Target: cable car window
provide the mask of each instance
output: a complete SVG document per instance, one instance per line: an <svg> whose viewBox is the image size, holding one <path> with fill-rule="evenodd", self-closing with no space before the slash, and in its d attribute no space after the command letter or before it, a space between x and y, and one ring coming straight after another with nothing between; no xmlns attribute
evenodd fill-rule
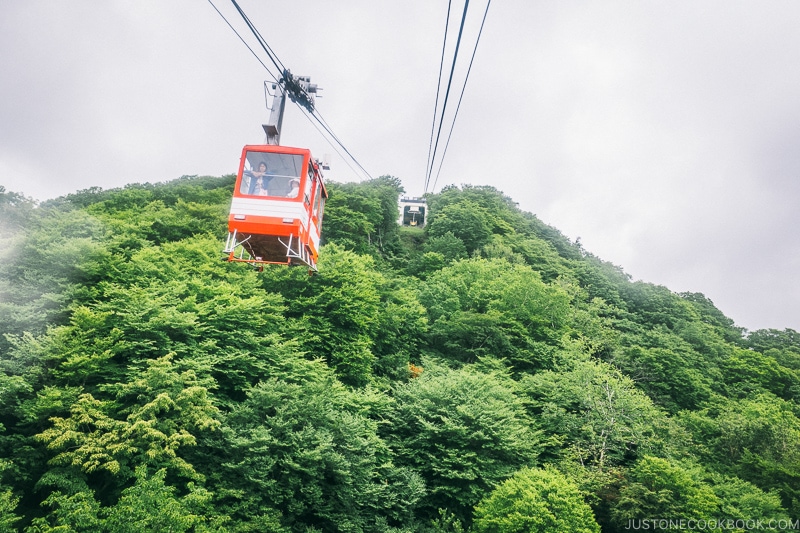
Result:
<svg viewBox="0 0 800 533"><path fill-rule="evenodd" d="M313 166L309 162L308 169L308 178L306 181L304 191L304 203L309 206L311 196L312 188L315 182L315 176Z"/></svg>
<svg viewBox="0 0 800 533"><path fill-rule="evenodd" d="M319 222L321 222L323 215L325 202L325 198L322 195L320 190L320 200L318 208L318 211L316 215Z"/></svg>
<svg viewBox="0 0 800 533"><path fill-rule="evenodd" d="M316 218L320 217L321 204L322 198L321 183L318 182L315 193L315 199L313 211L313 216Z"/></svg>
<svg viewBox="0 0 800 533"><path fill-rule="evenodd" d="M301 172L303 166L303 155L297 154L287 154L249 151L246 155L246 160L239 191L243 194L257 196L280 197L298 197Z"/></svg>

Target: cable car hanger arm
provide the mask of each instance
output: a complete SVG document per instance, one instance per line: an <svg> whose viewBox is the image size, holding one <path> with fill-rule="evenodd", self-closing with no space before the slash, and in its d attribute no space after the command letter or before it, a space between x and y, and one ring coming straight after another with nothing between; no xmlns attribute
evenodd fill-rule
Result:
<svg viewBox="0 0 800 533"><path fill-rule="evenodd" d="M262 125L267 137L266 144L275 145L280 145L280 139L283 117L285 109L286 97L306 109L313 115L315 102L314 98L318 90L317 84L310 84L310 77L295 76L286 68L281 78L277 84L272 85L276 91L274 96L269 119L267 124Z"/></svg>

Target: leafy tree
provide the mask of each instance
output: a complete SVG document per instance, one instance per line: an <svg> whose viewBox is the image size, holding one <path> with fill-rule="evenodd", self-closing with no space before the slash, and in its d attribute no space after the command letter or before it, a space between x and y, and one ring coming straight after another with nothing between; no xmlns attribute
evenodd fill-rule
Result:
<svg viewBox="0 0 800 533"><path fill-rule="evenodd" d="M286 316L293 320L283 324L285 333L298 341L302 350L312 357L322 357L336 370L341 380L350 385L362 386L372 381L376 374L405 377L409 360L416 358L427 328L426 309L419 303L415 284L378 272L373 256L358 255L335 244L327 244L320 258L320 272L311 278L301 271L282 269L262 281L266 290L279 292L284 296L287 306Z"/></svg>
<svg viewBox="0 0 800 533"><path fill-rule="evenodd" d="M700 354L685 341L662 325L653 328L649 331L622 337L622 343L628 345L613 353L611 362L639 383L640 387L658 404L673 413L681 409L696 409L713 395L712 384L718 384L723 382L719 368L711 361Z"/></svg>
<svg viewBox="0 0 800 533"><path fill-rule="evenodd" d="M362 253L367 252L371 243L371 236L376 232L376 225L380 218L380 201L364 194L360 194L356 186L338 185L331 182L328 186L329 199L326 204L324 219L324 242L329 243L335 243Z"/></svg>
<svg viewBox="0 0 800 533"><path fill-rule="evenodd" d="M407 267L408 273L421 279L425 279L433 273L447 266L448 262L445 256L438 252L425 252L412 258Z"/></svg>
<svg viewBox="0 0 800 533"><path fill-rule="evenodd" d="M397 463L411 467L425 479L428 493L420 503L420 513L429 519L435 519L438 509L447 509L460 521L467 523L472 509L495 484L507 478L519 468L532 463L538 452L539 436L532 428L520 400L513 392L513 382L503 371L489 367L465 367L459 370L450 370L429 360L424 362L424 370L420 376L404 384L398 384L394 391L395 403L390 414L391 425L385 429L386 436L397 456Z"/></svg>
<svg viewBox="0 0 800 533"><path fill-rule="evenodd" d="M0 530L5 531L12 531L13 524L19 521L20 517L15 514L14 511L19 502L19 498L16 498L10 490L5 489L0 491Z"/></svg>
<svg viewBox="0 0 800 533"><path fill-rule="evenodd" d="M441 235L430 237L423 246L423 252L432 252L441 254L448 263L452 262L459 259L467 259L467 250L462 240L457 237L451 232L446 232Z"/></svg>
<svg viewBox="0 0 800 533"><path fill-rule="evenodd" d="M486 210L474 202L466 201L445 206L431 220L427 226L428 234L432 237L441 237L449 233L463 242L467 252L471 254L482 246L488 243L492 233L492 217Z"/></svg>
<svg viewBox="0 0 800 533"><path fill-rule="evenodd" d="M758 330L748 334L746 341L746 346L756 351L769 355L774 358L783 366L796 370L800 370L800 333L788 328L782 331L773 329Z"/></svg>
<svg viewBox="0 0 800 533"><path fill-rule="evenodd" d="M428 320L426 310L419 301L416 286L411 283L404 283L402 279L390 279L380 286L381 302L373 349L377 359L375 366L375 374L395 379L406 379L408 363L413 360L417 360L424 347L424 342L428 329Z"/></svg>
<svg viewBox="0 0 800 533"><path fill-rule="evenodd" d="M576 485L562 474L552 468L540 469L524 468L498 487L475 508L475 520L472 530L478 533L558 533L567 531L579 533L600 533L600 528L595 520L590 507L583 499Z"/></svg>
<svg viewBox="0 0 800 533"><path fill-rule="evenodd" d="M430 321L430 341L433 347L452 359L470 362L487 355L506 358L519 370L550 368L554 365L555 351L565 330L569 296L558 287L544 284L536 273L525 265L512 265L502 260L471 259L457 262L427 278L420 297L422 304L427 307Z"/></svg>
<svg viewBox="0 0 800 533"><path fill-rule="evenodd" d="M175 496L175 488L165 484L166 471L161 470L150 476L145 466L136 468L136 483L123 491L118 501L112 506L102 508L91 492L86 490L68 494L57 491L50 494L42 503L49 511L45 517L36 518L26 530L32 532L71 531L91 533L98 532L124 532L137 533L147 531L211 531L215 523L225 522L211 513L206 505L210 498L209 493L190 484L187 495L180 497ZM207 529L206 524L213 526Z"/></svg>
<svg viewBox="0 0 800 533"><path fill-rule="evenodd" d="M690 464L686 465L660 458L645 455L628 471L628 484L623 487L612 511L614 517L620 526L631 520L647 517L679 517L687 519L701 520L716 519L715 511L720 507L720 501L711 488L702 480L704 473L701 468Z"/></svg>
<svg viewBox="0 0 800 533"><path fill-rule="evenodd" d="M727 317L714 305L712 301L700 293L695 293L685 292L678 295L685 300L690 302L698 313L702 322L711 326L728 342L739 344L743 339L744 328L736 327L733 320Z"/></svg>
<svg viewBox="0 0 800 533"><path fill-rule="evenodd" d="M525 214L521 213L514 201L492 186L480 186L464 185L460 188L452 186L445 186L439 194L428 195L428 202L430 214L429 223L433 223L438 216L452 207L460 204L462 209L466 206L477 206L482 214L486 216L486 220L490 225L490 233L504 234L513 234L517 228L527 235L529 230ZM455 236L460 236L457 232Z"/></svg>
<svg viewBox="0 0 800 533"><path fill-rule="evenodd" d="M371 253L376 250L379 256L396 252L399 245L398 229L396 221L398 216L397 200L403 190L400 180L391 176L382 176L365 182L344 184L328 183L329 198L326 204L324 227L324 242L337 243L360 254Z"/></svg>
<svg viewBox="0 0 800 533"><path fill-rule="evenodd" d="M205 503L211 498L207 491L191 486L188 495L176 498L174 488L165 484L166 471L162 469L149 476L145 467L137 467L136 472L136 481L134 485L124 490L118 502L105 513L107 517L104 521L104 530L122 533L138 533L144 531L162 531L179 532L195 530L202 530L202 524L207 521Z"/></svg>
<svg viewBox="0 0 800 533"><path fill-rule="evenodd" d="M580 347L581 352L605 360L612 360L614 355L621 347L622 334L615 326L615 322L622 312L617 308L608 304L600 298L596 297L589 300L585 290L572 283L566 284L562 282L560 286L571 296L571 311L569 319L569 339Z"/></svg>
<svg viewBox="0 0 800 533"><path fill-rule="evenodd" d="M589 298L599 298L611 305L624 308L625 304L620 293L621 289L630 281L630 276L624 273L622 268L603 261L589 254L580 260L571 262L571 271L578 280L581 286L586 289Z"/></svg>
<svg viewBox="0 0 800 533"><path fill-rule="evenodd" d="M424 279L431 274L458 259L467 259L467 253L466 248L462 240L456 237L451 232L447 232L439 237L430 237L421 247L420 253L415 256L411 259L406 267L407 272L422 279Z"/></svg>
<svg viewBox="0 0 800 533"><path fill-rule="evenodd" d="M620 492L619 498L612 512L620 526L628 521L648 517L668 518L679 517L684 519L749 520L777 521L787 519L787 515L776 492L765 492L754 485L738 478L709 472L697 464L682 461L678 462L647 456L628 472L627 483Z"/></svg>
<svg viewBox="0 0 800 533"><path fill-rule="evenodd" d="M641 320L651 325L661 325L671 329L681 320L695 320L697 316L694 306L689 302L664 287L638 281L620 286L620 293L629 311L639 316Z"/></svg>
<svg viewBox="0 0 800 533"><path fill-rule="evenodd" d="M708 407L699 411L682 413L681 420L690 431L699 447L699 455L724 472L729 472L754 483L761 488L777 490L781 496L783 504L792 514L798 511L800 502L800 438L800 420L795 413L796 409L793 403L787 402L766 393L742 400L719 399Z"/></svg>
<svg viewBox="0 0 800 533"><path fill-rule="evenodd" d="M28 198L21 194L9 191L4 186L0 186L0 239L4 239L13 236L28 226L31 217L36 204L32 199Z"/></svg>
<svg viewBox="0 0 800 533"><path fill-rule="evenodd" d="M117 391L117 402L98 400L90 394L82 394L71 407L69 418L53 417L51 427L36 436L56 453L51 464L76 467L88 474L105 471L126 480L132 476L135 464L150 464L159 468L170 468L181 475L197 479L195 469L178 454L179 448L196 444L195 432L214 430L220 425L215 418L217 411L208 398L207 390L199 384L193 372L177 373L170 356L151 361L138 379L114 387Z"/></svg>
<svg viewBox="0 0 800 533"><path fill-rule="evenodd" d="M439 509L439 516L431 521L431 527L427 530L433 533L462 533L465 531L461 521L448 511L444 509Z"/></svg>
<svg viewBox="0 0 800 533"><path fill-rule="evenodd" d="M365 408L357 393L349 392L323 367L319 367L317 376L297 384L275 379L265 380L251 390L246 401L226 418L225 443L221 450L226 491L236 490L253 510L267 508L282 509L281 523L296 532L313 526L326 531L380 531L380 523L413 524L413 507L424 491L421 480L413 472L393 465L389 449L377 433L377 423L364 415Z"/></svg>
<svg viewBox="0 0 800 533"><path fill-rule="evenodd" d="M538 237L528 237L518 234L511 234L502 236L502 241L506 243L515 256L521 257L525 263L541 274L543 281L550 282L568 274L569 270L563 258L559 256L557 250L548 242Z"/></svg>
<svg viewBox="0 0 800 533"><path fill-rule="evenodd" d="M42 210L32 217L19 241L14 248L4 252L5 256L0 264L0 333L18 335L25 332L42 333L48 324L63 322L67 315L66 308L74 301L92 295L92 285L103 279L110 255L103 245L104 229L99 221L83 212L66 212ZM0 339L0 349L8 349L5 339Z"/></svg>
<svg viewBox="0 0 800 533"><path fill-rule="evenodd" d="M779 494L775 491L765 492L754 485L739 478L726 476L712 473L709 477L712 489L721 502L716 516L721 519L740 520L747 520L760 519L767 523L772 519L776 523L782 520L788 520L789 517L782 505Z"/></svg>
<svg viewBox="0 0 800 533"><path fill-rule="evenodd" d="M376 357L373 352L374 340L378 335L381 313L381 287L387 280L374 268L374 259L370 256L360 256L335 244L324 246L325 253L320 257L319 274L310 278L296 271L279 273L274 278L264 281L266 288L284 291L289 308L287 314L300 320L289 332L299 340L304 350L314 357L323 357L338 373L342 380L351 385L360 386L367 384L372 378ZM281 289L280 285L286 284L289 279L291 286Z"/></svg>
<svg viewBox="0 0 800 533"><path fill-rule="evenodd" d="M283 296L263 291L257 272L219 261L219 240L206 237L197 237L156 247L148 247L134 253L113 284L104 285L104 299L95 307L114 316L114 325L124 333L125 348L123 362L137 362L174 353L180 365L192 368L199 377L214 379L219 402L225 404L243 399L247 388L266 374L277 353L284 352L286 341L278 334L286 326L283 317L286 307Z"/></svg>
<svg viewBox="0 0 800 533"><path fill-rule="evenodd" d="M41 502L48 512L44 517L33 518L31 525L24 530L33 533L46 532L73 531L83 533L89 533L104 531L104 525L100 515L100 505L91 492L92 491L83 490L69 494L58 491L53 492Z"/></svg>
<svg viewBox="0 0 800 533"><path fill-rule="evenodd" d="M477 243L483 257L505 258L513 262L523 261L538 271L546 281L552 281L569 271L565 259L582 260L586 254L576 245L572 243L557 230L544 224L534 215L520 211L514 201L493 187L464 185L460 187L445 186L439 194L432 194L427 196L430 214L429 224L434 226L440 213L455 209L461 212L466 207L471 208L478 207L477 215L466 217L480 219L488 223L490 236L486 236L481 223L477 223L481 233ZM461 232L453 231L454 235L466 243L474 240L467 229L456 221L455 225ZM431 232L429 227L429 234L434 235L438 230ZM474 249L467 246L469 253ZM454 223L449 219L448 224Z"/></svg>
<svg viewBox="0 0 800 533"><path fill-rule="evenodd" d="M398 198L405 191L399 178L387 175L365 181L360 184L368 190L370 195L379 199L381 210L381 217L376 226L377 230L376 236L378 248L384 253L392 253L397 251L398 239Z"/></svg>
<svg viewBox="0 0 800 533"><path fill-rule="evenodd" d="M672 332L682 339L708 363L719 365L719 363L729 357L732 350L739 347L723 339L720 329L700 319L691 321L683 320L677 322L675 327ZM742 342L740 338L738 342Z"/></svg>
<svg viewBox="0 0 800 533"><path fill-rule="evenodd" d="M738 394L743 396L753 392L768 391L784 399L800 399L800 371L782 367L774 357L751 350L745 350L737 347L733 349L731 355L720 362L720 367L730 385L728 395L733 396Z"/></svg>
<svg viewBox="0 0 800 533"><path fill-rule="evenodd" d="M565 451L567 457L578 460L584 466L595 466L600 469L632 463L639 454L661 452L671 449L674 444L667 439L677 431L663 412L653 405L649 398L636 388L634 382L608 365L593 361L576 363L576 368L568 372L547 371L523 378L521 385L539 427L551 436L551 443L569 447ZM559 453L555 449L549 453Z"/></svg>
<svg viewBox="0 0 800 533"><path fill-rule="evenodd" d="M771 348L784 349L800 353L800 333L788 328L784 330L768 329L763 329L751 332L747 335L747 345L752 349L763 352Z"/></svg>

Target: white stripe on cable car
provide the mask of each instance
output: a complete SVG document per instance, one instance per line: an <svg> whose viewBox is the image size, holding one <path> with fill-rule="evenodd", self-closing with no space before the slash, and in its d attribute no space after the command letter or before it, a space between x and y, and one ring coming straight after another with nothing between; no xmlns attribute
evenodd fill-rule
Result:
<svg viewBox="0 0 800 533"><path fill-rule="evenodd" d="M230 212L231 215L246 215L272 217L299 219L301 223L304 227L308 226L309 216L301 202L291 202L283 200L253 199L233 197Z"/></svg>

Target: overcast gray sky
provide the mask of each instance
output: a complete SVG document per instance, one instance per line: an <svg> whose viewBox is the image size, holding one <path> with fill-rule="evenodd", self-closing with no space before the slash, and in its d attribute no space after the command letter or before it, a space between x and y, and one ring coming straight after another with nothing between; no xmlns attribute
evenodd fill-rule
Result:
<svg viewBox="0 0 800 533"><path fill-rule="evenodd" d="M437 189L448 184L492 185L596 255L625 269L632 277L682 291L702 292L742 328L800 328L800 210L800 3L795 0L556 1L493 0ZM0 12L0 186L42 200L94 186L113 188L133 182L157 182L191 174L218 175L234 172L243 145L261 143L266 116L263 86L269 75L206 0L4 0ZM399 176L410 194L422 194L447 5L444 0L238 0L282 62L296 74L307 75L324 90L316 106L338 137L370 174ZM345 163L297 108L291 106L284 121L283 144L310 147L317 157L330 153L333 167L326 177L340 182L364 179ZM472 0L449 108L454 108L486 1ZM246 30L228 0L213 1L244 35ZM457 26L463 2L455 1L451 27Z"/></svg>

